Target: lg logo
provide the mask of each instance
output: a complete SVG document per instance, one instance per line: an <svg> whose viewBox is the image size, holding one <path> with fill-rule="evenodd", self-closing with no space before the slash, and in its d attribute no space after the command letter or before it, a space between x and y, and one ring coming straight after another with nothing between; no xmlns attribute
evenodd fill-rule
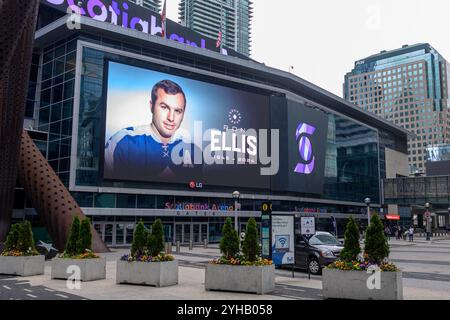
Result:
<svg viewBox="0 0 450 320"><path fill-rule="evenodd" d="M309 175L314 171L315 163L315 156L313 155L312 144L309 138L309 136L313 135L316 129L316 128L312 126L305 123L299 123L296 132L296 141L298 141L299 147L299 154L302 161L298 163L294 171L297 173L302 174Z"/></svg>

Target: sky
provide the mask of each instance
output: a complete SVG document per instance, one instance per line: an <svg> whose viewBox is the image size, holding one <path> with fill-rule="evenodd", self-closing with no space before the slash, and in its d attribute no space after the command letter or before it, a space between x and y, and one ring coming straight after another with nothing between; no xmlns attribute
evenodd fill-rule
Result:
<svg viewBox="0 0 450 320"><path fill-rule="evenodd" d="M254 0L254 17L252 23L252 58L271 67L291 72L337 95L342 97L342 87L345 74L354 67L354 62L381 51L399 48L404 44L429 43L446 59L450 59L450 38L448 34L450 27L448 15L450 11L450 1L444 0L296 0L279 0L275 2L267 0ZM167 0L167 18L178 22L177 8L179 0Z"/></svg>

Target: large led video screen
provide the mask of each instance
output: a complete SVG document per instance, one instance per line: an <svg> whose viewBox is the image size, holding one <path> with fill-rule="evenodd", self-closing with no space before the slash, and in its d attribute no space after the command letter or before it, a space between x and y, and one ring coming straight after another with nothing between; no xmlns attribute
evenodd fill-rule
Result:
<svg viewBox="0 0 450 320"><path fill-rule="evenodd" d="M178 183L187 183L194 181L205 185L269 188L270 176L263 169L271 166L270 159L269 96L191 79L144 68L112 61L107 61L107 94L105 118L103 165L103 178L109 180Z"/></svg>

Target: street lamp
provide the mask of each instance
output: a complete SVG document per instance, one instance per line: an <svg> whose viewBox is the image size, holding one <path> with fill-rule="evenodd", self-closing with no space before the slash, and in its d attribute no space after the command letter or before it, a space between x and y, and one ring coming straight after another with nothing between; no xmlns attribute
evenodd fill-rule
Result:
<svg viewBox="0 0 450 320"><path fill-rule="evenodd" d="M367 206L367 213L368 223L368 227L370 224L370 205L371 199L369 198L365 198L364 201Z"/></svg>
<svg viewBox="0 0 450 320"><path fill-rule="evenodd" d="M237 211L238 203L240 196L240 192L238 191L234 191L232 194L232 195L235 200L234 208L235 214L235 229L239 234L238 225L238 215Z"/></svg>
<svg viewBox="0 0 450 320"><path fill-rule="evenodd" d="M430 205L428 202L425 205L426 210L425 215L425 217L427 225L427 233L426 240L429 241L431 240L431 216L429 211Z"/></svg>

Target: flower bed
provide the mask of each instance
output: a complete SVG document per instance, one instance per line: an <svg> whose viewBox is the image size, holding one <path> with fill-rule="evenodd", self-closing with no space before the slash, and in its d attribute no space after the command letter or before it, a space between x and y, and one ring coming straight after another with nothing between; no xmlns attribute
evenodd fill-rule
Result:
<svg viewBox="0 0 450 320"><path fill-rule="evenodd" d="M359 235L358 228L354 219L350 218L346 228L344 246L339 259L324 268L322 280L323 296L326 299L330 298L345 299L372 300L403 300L402 272L396 266L388 261L389 247L383 233L383 225L379 217L376 215L372 217L371 222L367 230L363 254L359 244Z"/></svg>
<svg viewBox="0 0 450 320"><path fill-rule="evenodd" d="M211 260L210 263L213 264L236 265L247 266L261 266L272 265L272 260L265 259L259 258L255 261L246 261L244 256L242 255L238 255L234 257L225 257L223 256L219 258Z"/></svg>
<svg viewBox="0 0 450 320"><path fill-rule="evenodd" d="M260 258L259 252L258 234L255 219L250 217L247 227L244 241L242 247L242 253L240 252L239 243L239 239L236 230L233 229L230 218L227 218L222 232L223 236L220 246L222 257L213 260L206 266L205 277L205 289L210 290L244 292L263 294L272 292L275 288L275 268L271 260Z"/></svg>
<svg viewBox="0 0 450 320"><path fill-rule="evenodd" d="M377 270L384 272L395 272L400 271L394 263L390 263L386 260L378 264L374 262L370 262L366 257L363 259L359 258L358 260L346 261L340 260L336 260L325 268L331 269L344 270L350 271L350 270L354 271L358 271Z"/></svg>
<svg viewBox="0 0 450 320"><path fill-rule="evenodd" d="M160 254L156 256L152 256L148 253L147 253L136 256L133 256L130 254L123 255L120 259L120 261L137 262L164 262L173 261L174 259L175 258L171 255L165 254Z"/></svg>
<svg viewBox="0 0 450 320"><path fill-rule="evenodd" d="M0 255L0 274L26 276L43 274L44 272L45 257L38 252L35 247L30 221L25 221L23 222L12 225L7 237L4 250Z"/></svg>
<svg viewBox="0 0 450 320"><path fill-rule="evenodd" d="M135 229L132 246L130 254L123 255L117 262L116 275L116 284L134 284L161 287L169 286L178 284L178 263L173 256L162 252L164 248L163 227L161 220L157 219L151 228L151 232L146 229L142 221L138 223Z"/></svg>
<svg viewBox="0 0 450 320"><path fill-rule="evenodd" d="M72 255L65 252L59 255L58 254L58 258L69 259L97 259L101 257L98 255L88 250L87 249L85 253Z"/></svg>
<svg viewBox="0 0 450 320"><path fill-rule="evenodd" d="M41 254L35 249L29 248L27 251L23 252L24 251L14 250L7 250L3 251L0 255L3 256L17 257L28 256L36 256Z"/></svg>
<svg viewBox="0 0 450 320"><path fill-rule="evenodd" d="M65 251L57 256L52 262L51 275L51 279L68 279L69 277L78 276L80 281L89 281L105 279L106 277L106 259L99 256L92 252L92 242L91 225L89 219L85 218L80 222L79 217L75 215L71 227L71 231L68 239L67 240Z"/></svg>

